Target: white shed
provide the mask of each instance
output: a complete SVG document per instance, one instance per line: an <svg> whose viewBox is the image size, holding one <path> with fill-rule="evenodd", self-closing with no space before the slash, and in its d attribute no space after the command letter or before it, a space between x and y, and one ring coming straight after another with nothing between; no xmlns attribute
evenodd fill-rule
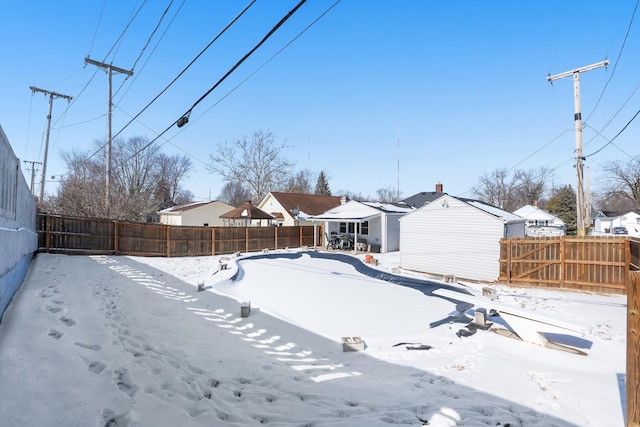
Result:
<svg viewBox="0 0 640 427"><path fill-rule="evenodd" d="M439 198L408 214L400 219L400 266L405 269L443 275L453 275L457 277L482 281L495 281L499 278L500 239L507 237L525 237L525 219L513 214L478 201L444 195Z"/></svg>

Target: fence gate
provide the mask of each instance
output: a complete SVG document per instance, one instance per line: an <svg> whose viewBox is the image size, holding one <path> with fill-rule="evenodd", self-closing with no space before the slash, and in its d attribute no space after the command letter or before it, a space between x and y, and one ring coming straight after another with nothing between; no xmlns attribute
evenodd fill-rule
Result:
<svg viewBox="0 0 640 427"><path fill-rule="evenodd" d="M625 237L594 236L582 237L561 237L514 238L501 240L500 273L499 280L510 284L533 285L544 287L579 289L596 292L617 293L625 293L628 280L628 272L634 269L634 255L640 244L638 240Z"/></svg>

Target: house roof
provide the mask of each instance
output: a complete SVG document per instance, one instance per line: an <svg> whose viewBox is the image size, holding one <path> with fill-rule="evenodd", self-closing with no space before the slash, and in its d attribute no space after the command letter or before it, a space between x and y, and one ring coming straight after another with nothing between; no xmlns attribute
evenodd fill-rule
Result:
<svg viewBox="0 0 640 427"><path fill-rule="evenodd" d="M263 211L251 203L251 201L247 201L246 203L220 216L220 218L233 219L275 219L272 215Z"/></svg>
<svg viewBox="0 0 640 427"><path fill-rule="evenodd" d="M525 219L519 216L477 200L458 197L451 196L447 194L443 194L442 196L432 201L434 203L439 203L443 206L445 206L447 198L450 198L466 204L472 207L502 220L508 223L517 223L519 222L524 223ZM427 205L416 210L416 212L426 208L429 209L432 203L427 204Z"/></svg>
<svg viewBox="0 0 640 427"><path fill-rule="evenodd" d="M158 213L165 214L170 214L174 213L176 214L194 209L213 203L215 203L218 201L203 201L199 202L190 202L183 204L170 207L159 211Z"/></svg>
<svg viewBox="0 0 640 427"><path fill-rule="evenodd" d="M350 201L311 218L312 221L325 221L359 222L368 220L376 217L384 213L392 213L405 214L414 209L402 204L397 204L374 202L368 202Z"/></svg>
<svg viewBox="0 0 640 427"><path fill-rule="evenodd" d="M513 212L514 214L527 219L532 220L558 220L557 217L544 210L532 205L526 205Z"/></svg>
<svg viewBox="0 0 640 427"><path fill-rule="evenodd" d="M340 205L341 203L341 196L334 196L307 194L297 193L275 192L269 192L291 216L296 216L291 212L303 212L307 215L318 215ZM263 205L267 198L265 197L259 206Z"/></svg>
<svg viewBox="0 0 640 427"><path fill-rule="evenodd" d="M446 193L437 191L431 192L420 192L401 201L414 208L418 208L424 205L424 204L432 202Z"/></svg>

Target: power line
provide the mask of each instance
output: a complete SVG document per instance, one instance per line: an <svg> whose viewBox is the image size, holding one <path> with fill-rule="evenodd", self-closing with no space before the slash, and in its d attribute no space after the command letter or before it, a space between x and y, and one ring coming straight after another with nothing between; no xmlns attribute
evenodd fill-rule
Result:
<svg viewBox="0 0 640 427"><path fill-rule="evenodd" d="M91 54L93 46L95 42L100 25L103 15L106 4L106 0L104 0L103 3L98 20L92 41L90 46L89 53L90 54Z"/></svg>
<svg viewBox="0 0 640 427"><path fill-rule="evenodd" d="M119 102L124 98L133 85L137 80L140 76L141 73L152 56L169 29L180 12L186 1L187 0L183 0L160 37L149 55L145 60L137 74L134 77L131 83L123 94L118 101ZM115 93L114 96L118 94L124 85L127 79L125 79ZM138 63L136 59L136 63L134 66Z"/></svg>
<svg viewBox="0 0 640 427"><path fill-rule="evenodd" d="M116 40L111 48L107 53L104 58L102 62L106 62L106 60L112 52L120 42L126 33L130 26L136 18L139 13L145 5L147 0L144 0L140 7L138 9L130 19L123 30L120 35Z"/></svg>
<svg viewBox="0 0 640 427"><path fill-rule="evenodd" d="M216 41L256 2L256 0L251 0L251 2L230 22L213 38L206 47L199 52L196 56L177 76L138 113L115 134L114 138L118 136L121 133L134 121L165 92L180 78L207 49Z"/></svg>
<svg viewBox="0 0 640 427"><path fill-rule="evenodd" d="M175 125L182 127L187 123L192 110L234 71L272 35L281 26L306 2L306 0L302 0L286 15L265 35L261 41L238 61L225 75L194 103L190 109L177 120L171 124L163 131L148 143L128 158L125 162L129 160L139 153L143 151L155 142L167 132Z"/></svg>
<svg viewBox="0 0 640 427"><path fill-rule="evenodd" d="M301 0L297 5L274 26L263 38L260 42L256 45L227 72L223 77L198 99L184 115L176 121L177 127L181 127L188 122L188 118L194 108L202 101L245 61L248 58L270 38L292 15L296 13L299 8L307 1L305 0Z"/></svg>
<svg viewBox="0 0 640 427"><path fill-rule="evenodd" d="M198 117L194 121L198 120L234 92L256 74L286 49L322 18L342 0L337 0L319 16L300 32L284 46L268 59L259 67L236 85Z"/></svg>
<svg viewBox="0 0 640 427"><path fill-rule="evenodd" d="M589 115L585 121L588 121L597 108L604 95L605 92L615 73L627 40L629 35L640 0L637 0L624 38L619 52L613 67L613 69L609 78L605 84L599 97L594 107Z"/></svg>
<svg viewBox="0 0 640 427"><path fill-rule="evenodd" d="M616 135L603 146L601 148L594 152L584 157L586 158L594 155L598 153L606 147L611 144L612 144L615 139L623 133L626 129L640 113L639 109L634 115Z"/></svg>

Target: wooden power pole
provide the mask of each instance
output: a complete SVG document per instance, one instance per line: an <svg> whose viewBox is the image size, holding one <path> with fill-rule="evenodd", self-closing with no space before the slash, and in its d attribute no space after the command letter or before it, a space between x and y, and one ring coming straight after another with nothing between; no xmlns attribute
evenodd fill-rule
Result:
<svg viewBox="0 0 640 427"><path fill-rule="evenodd" d="M576 135L576 163L577 185L576 191L577 231L578 236L584 236L586 227L585 220L589 215L586 210L583 176L583 163L585 159L582 153L582 126L580 96L580 73L607 66L610 62L606 60L597 63L562 73L547 77L547 80L551 83L555 80L570 76L573 76L574 86L574 102L575 112L574 116Z"/></svg>
<svg viewBox="0 0 640 427"><path fill-rule="evenodd" d="M31 193L34 194L35 176L36 172L37 174L37 169L36 165L42 165L42 163L41 162L33 161L29 161L25 160L24 163L27 164L31 164L31 168L30 170L31 174L30 189Z"/></svg>
<svg viewBox="0 0 640 427"><path fill-rule="evenodd" d="M51 119L52 112L53 98L64 98L70 101L73 97L50 91L41 89L33 86L29 86L33 93L37 92L41 92L49 96L49 108L47 118L47 124L45 136L45 144L42 173L40 192L39 201L42 202L43 201L45 185L47 161Z"/></svg>
<svg viewBox="0 0 640 427"><path fill-rule="evenodd" d="M133 71L122 69L106 63L96 61L91 59L87 56L85 59L85 63L97 66L106 70L108 75L108 93L107 114L106 135L105 166L105 204L106 210L108 213L110 208L111 166L111 141L112 127L111 123L112 107L112 74L114 71L129 76L133 75Z"/></svg>

